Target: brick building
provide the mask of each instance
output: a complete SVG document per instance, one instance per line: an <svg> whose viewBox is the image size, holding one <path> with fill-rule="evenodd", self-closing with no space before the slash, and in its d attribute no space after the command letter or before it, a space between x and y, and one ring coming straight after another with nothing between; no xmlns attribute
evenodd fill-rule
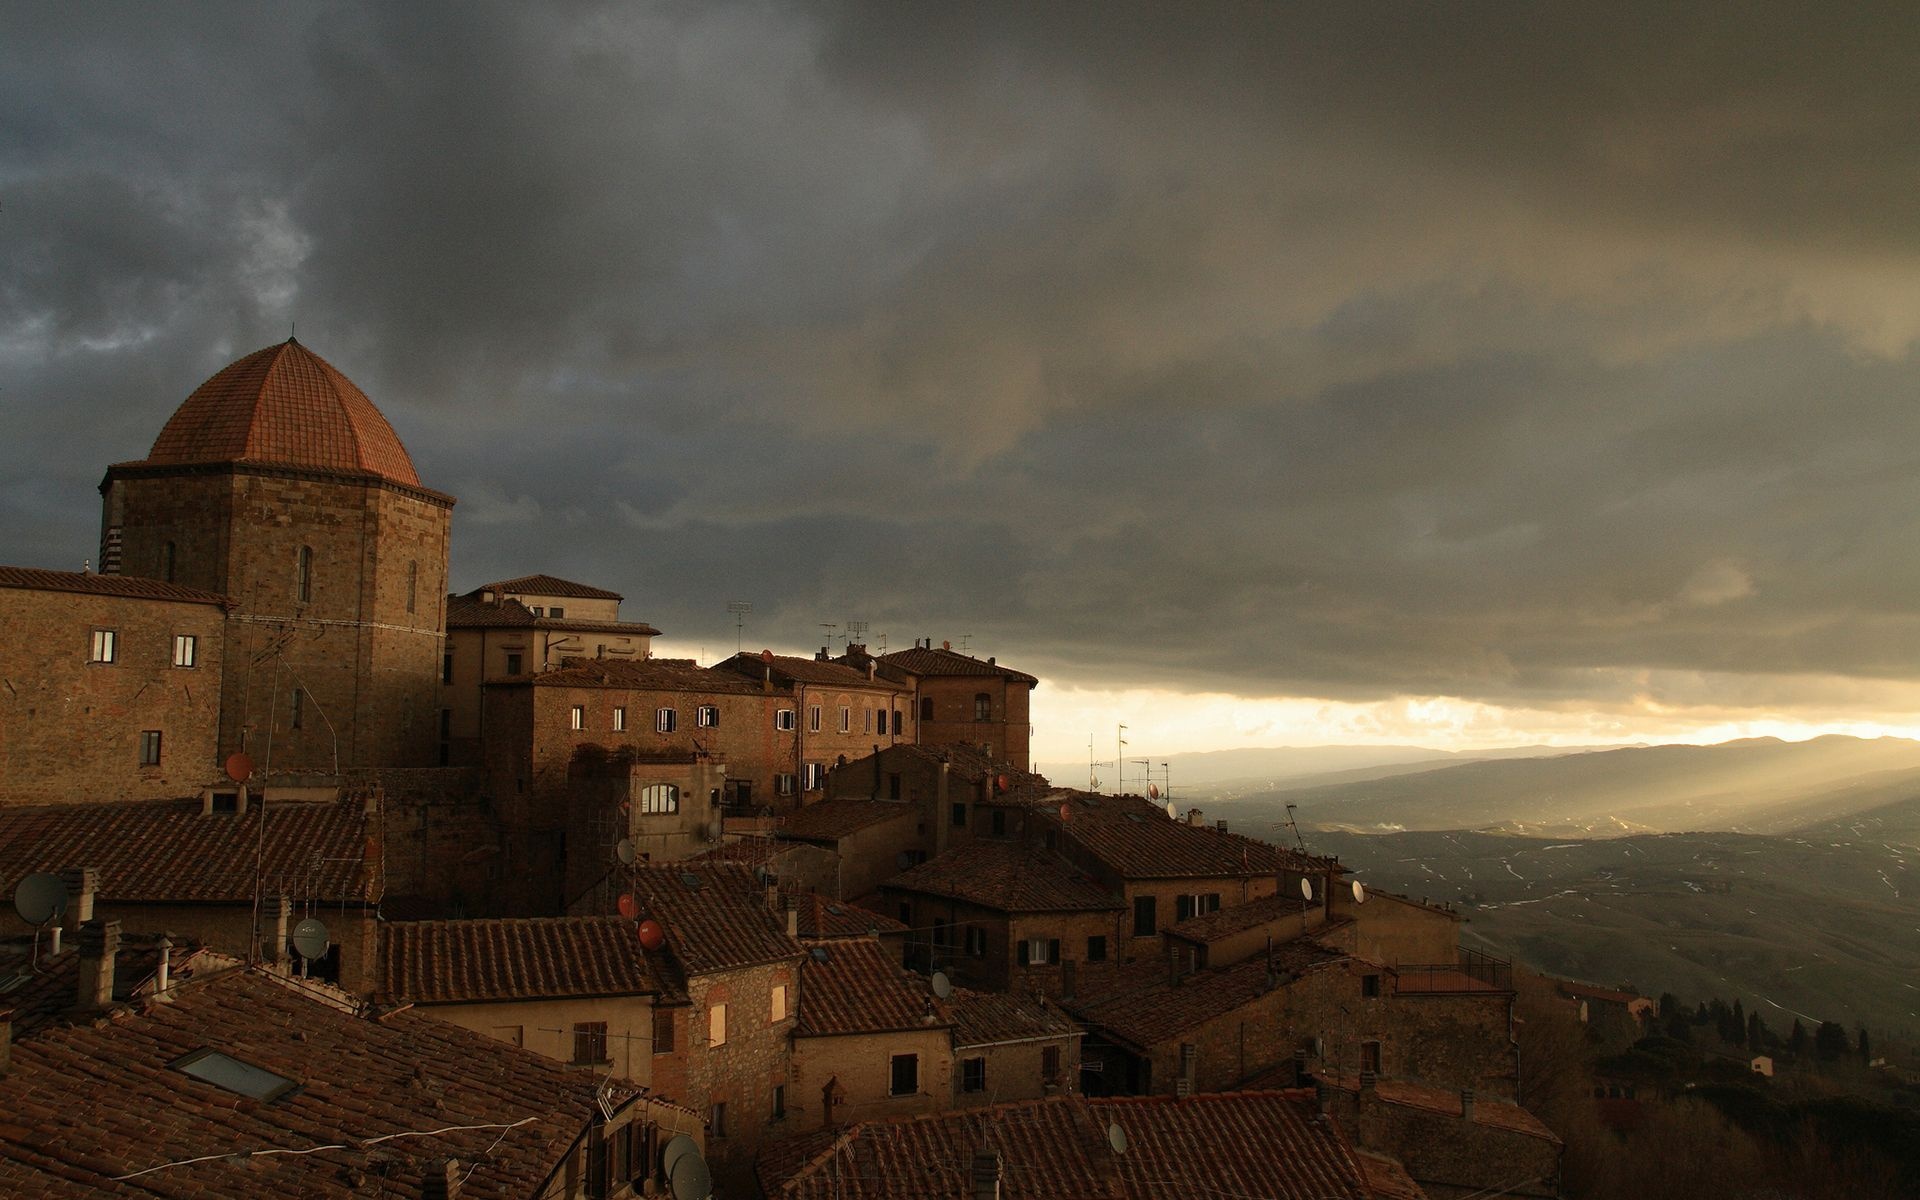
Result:
<svg viewBox="0 0 1920 1200"><path fill-rule="evenodd" d="M775 793L773 804L785 812L824 796L828 771L853 759L865 758L883 747L914 738L916 726L906 686L878 674L871 663L859 668L828 660L824 650L816 658L745 652L716 664L711 670L732 673L791 696L796 715L794 757L800 774L796 791Z"/></svg>
<svg viewBox="0 0 1920 1200"><path fill-rule="evenodd" d="M1059 1007L1039 995L983 992L958 987L942 1006L953 1020L954 1089L948 1106L957 1108L1041 1098L1080 1090L1082 1029Z"/></svg>
<svg viewBox="0 0 1920 1200"><path fill-rule="evenodd" d="M863 671L873 666L880 677L899 681L911 691L911 713L918 723L915 740L924 745L959 745L978 749L991 759L1020 771L1030 770L1030 697L1039 680L1034 676L998 665L993 656L984 660L952 651L949 646L933 647L930 638L908 649L873 657L863 645L852 645L837 661Z"/></svg>
<svg viewBox="0 0 1920 1200"><path fill-rule="evenodd" d="M8 633L0 648L0 803L106 802L180 797L198 793L218 773L218 741L227 601L214 593L173 583L127 577L0 567L0 619Z"/></svg>
<svg viewBox="0 0 1920 1200"><path fill-rule="evenodd" d="M1562 1143L1538 1118L1510 1100L1478 1095L1471 1089L1446 1089L1416 1082L1329 1071L1316 1076L1330 1097L1332 1114L1361 1147L1394 1157L1433 1200L1453 1200L1498 1195L1550 1199L1558 1197Z"/></svg>
<svg viewBox="0 0 1920 1200"><path fill-rule="evenodd" d="M219 755L243 749L277 769L333 772L352 766L422 766L435 762L451 497L423 486L405 449L384 417L351 381L295 340L240 358L198 387L164 425L145 459L109 466L104 481L100 573L158 579L230 598L222 653Z"/></svg>
<svg viewBox="0 0 1920 1200"><path fill-rule="evenodd" d="M954 1085L953 1019L935 997L926 979L903 970L898 953L871 936L812 941L802 962L802 990L798 1022L793 1031L792 1095L781 1121L781 1136L854 1121L935 1112L947 1107Z"/></svg>

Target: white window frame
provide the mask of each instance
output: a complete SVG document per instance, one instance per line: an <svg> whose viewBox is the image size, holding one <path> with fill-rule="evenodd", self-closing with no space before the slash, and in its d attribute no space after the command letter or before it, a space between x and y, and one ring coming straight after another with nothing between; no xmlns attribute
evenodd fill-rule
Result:
<svg viewBox="0 0 1920 1200"><path fill-rule="evenodd" d="M842 705L839 710L839 732L848 734L851 730L851 706Z"/></svg>
<svg viewBox="0 0 1920 1200"><path fill-rule="evenodd" d="M811 705L808 710L808 732L817 733L822 731L823 721L822 722L823 708L819 705Z"/></svg>
<svg viewBox="0 0 1920 1200"><path fill-rule="evenodd" d="M584 730L586 709L584 705L572 705L570 715L570 729L574 731Z"/></svg>
<svg viewBox="0 0 1920 1200"><path fill-rule="evenodd" d="M696 710L696 727L703 728L710 728L717 727L719 723L719 711L717 705L699 705Z"/></svg>
<svg viewBox="0 0 1920 1200"><path fill-rule="evenodd" d="M625 706L615 706L612 711L612 730L621 733L627 729L627 711Z"/></svg>
<svg viewBox="0 0 1920 1200"><path fill-rule="evenodd" d="M823 787L826 773L825 763L816 762L803 763L802 786L802 791L811 791L818 790Z"/></svg>
<svg viewBox="0 0 1920 1200"><path fill-rule="evenodd" d="M679 813L680 804L680 791L677 786L670 784L653 784L642 788L637 798L636 809L641 815L663 815Z"/></svg>
<svg viewBox="0 0 1920 1200"><path fill-rule="evenodd" d="M144 767L159 767L162 763L164 735L161 730L143 730L140 734L140 765ZM152 750L149 757L149 746Z"/></svg>
<svg viewBox="0 0 1920 1200"><path fill-rule="evenodd" d="M94 628L91 634L89 662L106 665L114 664L117 660L117 630L110 628Z"/></svg>
<svg viewBox="0 0 1920 1200"><path fill-rule="evenodd" d="M783 731L793 731L796 725L795 710L788 708L776 709L774 722L776 730Z"/></svg>
<svg viewBox="0 0 1920 1200"><path fill-rule="evenodd" d="M791 773L776 773L774 780L775 794L781 796L790 796L795 793L796 783L796 776Z"/></svg>
<svg viewBox="0 0 1920 1200"><path fill-rule="evenodd" d="M655 728L657 733L674 733L677 729L677 709L670 707L663 707L656 710L656 717Z"/></svg>
<svg viewBox="0 0 1920 1200"><path fill-rule="evenodd" d="M172 664L175 668L190 669L197 667L197 635L175 634L173 640L173 655Z"/></svg>

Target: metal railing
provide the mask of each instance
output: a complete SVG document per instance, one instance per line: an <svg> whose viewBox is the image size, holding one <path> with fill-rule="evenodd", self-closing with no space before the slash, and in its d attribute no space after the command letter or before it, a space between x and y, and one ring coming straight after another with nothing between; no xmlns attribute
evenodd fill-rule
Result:
<svg viewBox="0 0 1920 1200"><path fill-rule="evenodd" d="M1513 991L1511 962L1475 950L1463 948L1458 961L1451 963L1423 964L1400 964L1394 968L1397 976L1396 991L1403 994L1441 994L1478 991Z"/></svg>

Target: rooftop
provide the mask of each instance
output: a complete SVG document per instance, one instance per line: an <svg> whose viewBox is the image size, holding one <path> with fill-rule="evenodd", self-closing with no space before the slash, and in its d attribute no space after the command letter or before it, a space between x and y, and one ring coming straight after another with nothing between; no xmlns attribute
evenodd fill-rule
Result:
<svg viewBox="0 0 1920 1200"><path fill-rule="evenodd" d="M952 1024L933 996L929 982L902 967L898 949L868 937L808 942L808 956L802 959L797 1036L830 1036L942 1027Z"/></svg>
<svg viewBox="0 0 1920 1200"><path fill-rule="evenodd" d="M416 488L421 484L408 453L385 418L357 386L319 356L291 338L238 359L204 382L182 403L162 429L145 459L133 466L156 466L248 462L368 474Z"/></svg>
<svg viewBox="0 0 1920 1200"><path fill-rule="evenodd" d="M639 622L581 620L549 616L535 616L530 609L519 601L511 598L495 601L484 601L471 596L451 595L448 599L446 621L448 628L508 628L549 629L561 631L621 633L636 636L657 636L660 631L648 624Z"/></svg>
<svg viewBox="0 0 1920 1200"><path fill-rule="evenodd" d="M839 663L798 656L741 652L714 665L713 670L733 672L758 681L770 669L776 682L789 681L815 685L897 692L905 689L886 678L869 678L865 671Z"/></svg>
<svg viewBox="0 0 1920 1200"><path fill-rule="evenodd" d="M784 918L769 903L768 890L746 865L704 861L645 865L633 869L632 891L643 913L660 923L667 934L664 950L674 956L689 974L696 975L798 957L802 947L786 934Z"/></svg>
<svg viewBox="0 0 1920 1200"><path fill-rule="evenodd" d="M637 940L634 921L616 917L559 917L381 923L379 937L379 992L384 998L423 1004L645 994L658 987Z"/></svg>
<svg viewBox="0 0 1920 1200"><path fill-rule="evenodd" d="M1299 895L1282 892L1271 896L1211 912L1167 927L1164 932L1191 942L1209 944L1289 916L1297 916L1309 908L1318 910L1319 904L1306 902Z"/></svg>
<svg viewBox="0 0 1920 1200"><path fill-rule="evenodd" d="M198 800L18 807L0 807L0 889L9 895L25 875L88 866L99 867L98 896L114 902L250 902L253 898L261 805L253 804L241 815L203 815ZM278 803L270 806L264 841L264 874L269 890L301 899L366 903L379 899L379 866L369 824L360 802Z"/></svg>
<svg viewBox="0 0 1920 1200"><path fill-rule="evenodd" d="M0 1078L0 1194L43 1196L149 1195L216 1198L365 1196L370 1186L387 1197L420 1197L424 1164L443 1154L470 1164L469 1195L533 1195L567 1153L592 1114L601 1078L409 1010L374 1019L355 1016L256 971L235 971L186 983L165 1003L148 1003L113 1020L45 1027L13 1044L11 1070ZM185 1057L211 1048L297 1085L275 1099L249 1099L176 1068ZM634 1091L614 1082L614 1103L624 1103Z"/></svg>
<svg viewBox="0 0 1920 1200"><path fill-rule="evenodd" d="M571 665L519 678L524 682L543 687L582 687L705 694L761 694L763 690L758 683L730 673L700 668L685 660L650 659L630 660L609 658Z"/></svg>
<svg viewBox="0 0 1920 1200"><path fill-rule="evenodd" d="M466 597L478 599L486 592L501 594L524 594L573 598L621 601L625 598L619 593L546 574L534 574L513 579L489 583L465 593Z"/></svg>
<svg viewBox="0 0 1920 1200"><path fill-rule="evenodd" d="M762 1151L757 1168L763 1192L770 1200L903 1200L908 1197L967 1197L973 1155L984 1147L998 1152L1004 1200L1165 1200L1193 1192L1183 1181L1206 1180L1205 1194L1289 1200L1372 1200L1369 1173L1340 1129L1320 1120L1311 1092L1265 1091L1170 1097L1094 1098L1063 1096L913 1118L863 1122L773 1144ZM1106 1138L1112 1124L1125 1133L1126 1152L1114 1153Z"/></svg>
<svg viewBox="0 0 1920 1200"><path fill-rule="evenodd" d="M853 937L904 932L908 926L881 913L844 901L838 901L818 893L808 893L798 896L787 896L787 901L797 907L799 933L803 938L822 939Z"/></svg>
<svg viewBox="0 0 1920 1200"><path fill-rule="evenodd" d="M0 588L92 594L164 601L209 604L223 607L228 603L226 598L218 594L163 581L113 574L109 575L0 566Z"/></svg>
<svg viewBox="0 0 1920 1200"><path fill-rule="evenodd" d="M1038 801L1042 809L1068 806L1068 816L1059 822L1063 833L1124 878L1244 877L1282 872L1318 874L1332 867L1331 860L1307 856L1255 838L1169 817L1162 806L1139 796L1098 795L1061 788Z"/></svg>
<svg viewBox="0 0 1920 1200"><path fill-rule="evenodd" d="M916 807L904 802L840 796L806 806L783 818L779 830L781 836L797 840L835 840L875 825L917 816Z"/></svg>
<svg viewBox="0 0 1920 1200"><path fill-rule="evenodd" d="M10 937L0 941L0 1010L12 1009L16 1036L71 1009L77 998L79 978L78 938L69 938L59 953L51 953L46 936L41 937L37 957L30 937ZM158 943L162 934L122 934L115 960L114 1000L131 1001L150 991L156 977L160 954ZM186 939L174 938L168 961L171 980L184 980L202 959L229 963L234 960L210 953Z"/></svg>
<svg viewBox="0 0 1920 1200"><path fill-rule="evenodd" d="M1119 909L1120 901L1059 855L1011 841L976 839L884 881L883 887L953 898L1003 912L1082 911Z"/></svg>
<svg viewBox="0 0 1920 1200"><path fill-rule="evenodd" d="M1386 1103L1459 1119L1463 1112L1462 1096L1458 1090L1443 1088L1412 1080L1382 1077L1375 1082L1376 1097ZM1513 1101L1479 1095L1474 1102L1474 1123L1555 1142L1561 1140L1532 1113ZM1314 1072L1316 1077L1331 1086L1352 1093L1360 1091L1361 1082L1358 1073L1327 1069Z"/></svg>
<svg viewBox="0 0 1920 1200"><path fill-rule="evenodd" d="M1270 959L1264 954L1230 966L1188 973L1175 984L1168 964L1157 959L1131 963L1114 972L1109 985L1098 994L1085 994L1062 1005L1090 1026L1144 1051L1202 1024L1235 1011L1314 968L1345 957L1311 940L1299 939L1275 946Z"/></svg>
<svg viewBox="0 0 1920 1200"><path fill-rule="evenodd" d="M991 658L984 660L943 648L915 647L879 655L879 663L920 676L991 676L1035 686L1039 682L1035 676L999 665Z"/></svg>
<svg viewBox="0 0 1920 1200"><path fill-rule="evenodd" d="M1083 1031L1064 1011L1042 996L1012 993L983 992L957 987L944 1006L954 1022L954 1043L956 1048L985 1046L1027 1040L1078 1037Z"/></svg>

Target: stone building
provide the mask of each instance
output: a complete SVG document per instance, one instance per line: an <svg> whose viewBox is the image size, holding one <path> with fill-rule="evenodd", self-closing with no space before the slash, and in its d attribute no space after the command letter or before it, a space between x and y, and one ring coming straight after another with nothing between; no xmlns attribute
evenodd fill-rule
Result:
<svg viewBox="0 0 1920 1200"><path fill-rule="evenodd" d="M781 1136L855 1121L936 1112L946 1107L954 1085L953 1018L936 999L927 980L902 970L898 953L870 937L812 941L802 962L802 991L798 1022L793 1031L792 1095L781 1118Z"/></svg>
<svg viewBox="0 0 1920 1200"><path fill-rule="evenodd" d="M1330 1097L1330 1113L1361 1147L1395 1158L1431 1200L1457 1200L1498 1195L1552 1200L1559 1195L1562 1141L1535 1116L1511 1100L1477 1094L1475 1090L1437 1087L1412 1081L1381 1078L1350 1072L1317 1072L1317 1080Z"/></svg>
<svg viewBox="0 0 1920 1200"><path fill-rule="evenodd" d="M953 1020L954 1089L948 1107L960 1108L1041 1098L1080 1090L1082 1029L1059 1007L1038 994L993 993L957 987L943 1007Z"/></svg>
<svg viewBox="0 0 1920 1200"><path fill-rule="evenodd" d="M8 634L0 643L0 804L90 803L167 798L196 794L216 776L227 601L217 594L179 584L127 577L0 567L0 620Z"/></svg>
<svg viewBox="0 0 1920 1200"><path fill-rule="evenodd" d="M712 671L730 672L791 696L795 709L794 758L798 765L797 787L777 790L771 801L776 810L785 812L823 797L829 770L852 759L864 758L889 745L912 740L916 726L905 686L878 674L872 663L859 668L828 660L824 650L814 659L783 655L742 653L714 665Z"/></svg>
<svg viewBox="0 0 1920 1200"><path fill-rule="evenodd" d="M104 481L100 573L154 579L229 598L221 653L219 756L246 749L264 769L337 772L348 767L430 765L437 757L443 614L452 497L422 486L408 453L384 417L353 382L291 338L236 361L198 387L164 425L145 459L109 466Z"/></svg>
<svg viewBox="0 0 1920 1200"><path fill-rule="evenodd" d="M864 645L852 644L837 661L859 670L875 669L879 677L899 681L911 692L911 715L917 722L915 740L922 745L955 745L971 747L1018 771L1029 771L1031 734L1030 699L1037 677L998 665L993 656L983 660L952 651L950 646L933 647L929 638L909 649L873 656Z"/></svg>

